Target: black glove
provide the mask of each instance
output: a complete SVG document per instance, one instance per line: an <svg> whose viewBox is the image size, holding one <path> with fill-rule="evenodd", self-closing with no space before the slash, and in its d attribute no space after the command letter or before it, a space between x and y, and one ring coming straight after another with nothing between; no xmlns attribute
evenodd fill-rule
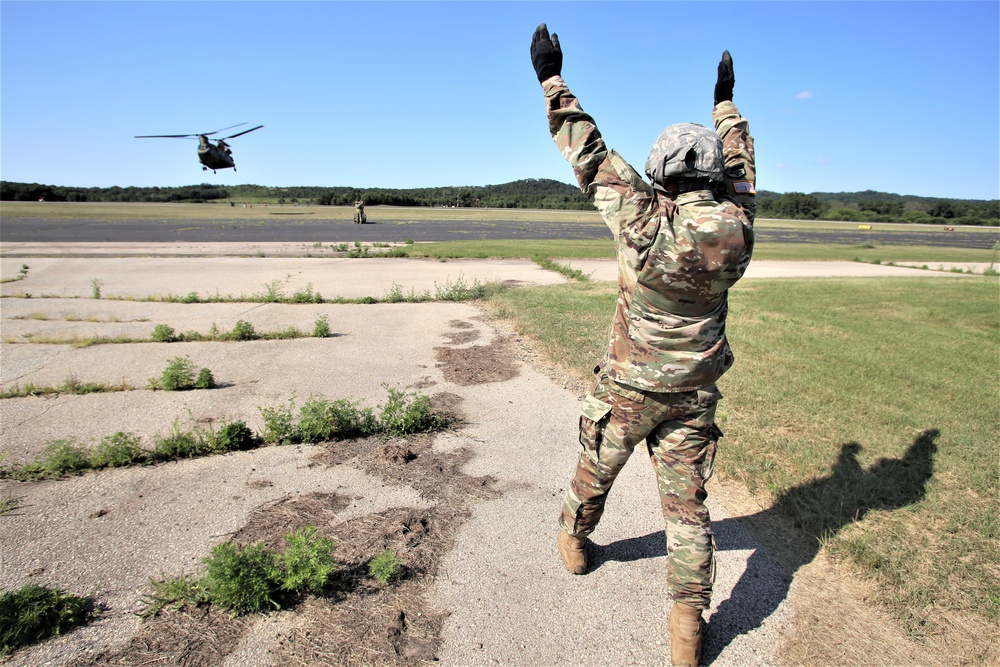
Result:
<svg viewBox="0 0 1000 667"><path fill-rule="evenodd" d="M718 77L714 92L714 97L716 105L723 101L732 101L735 79L732 59L730 54L727 49L723 54L720 62L718 66Z"/></svg>
<svg viewBox="0 0 1000 667"><path fill-rule="evenodd" d="M533 34L530 52L532 62L538 79L540 83L553 76L560 75L563 58L557 34L552 34L551 41L546 25L542 22Z"/></svg>

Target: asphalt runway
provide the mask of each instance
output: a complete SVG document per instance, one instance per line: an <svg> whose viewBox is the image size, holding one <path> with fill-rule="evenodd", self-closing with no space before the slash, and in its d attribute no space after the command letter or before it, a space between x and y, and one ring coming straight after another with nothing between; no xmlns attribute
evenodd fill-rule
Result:
<svg viewBox="0 0 1000 667"><path fill-rule="evenodd" d="M372 211L369 224L357 225L347 220L314 222L267 219L222 220L218 219L150 220L41 219L0 216L0 243L35 242L87 243L128 242L144 243L267 242L320 243L359 242L364 243L421 242L473 240L611 239L611 234L603 224L583 222L484 220L455 221L448 220L394 221L378 222L377 211ZM898 231L881 229L863 230L846 223L843 229L780 229L757 227L758 243L816 243L836 245L856 245L866 243L990 249L1000 240L1000 229L987 232L958 227L952 232L938 225L917 230L910 227Z"/></svg>

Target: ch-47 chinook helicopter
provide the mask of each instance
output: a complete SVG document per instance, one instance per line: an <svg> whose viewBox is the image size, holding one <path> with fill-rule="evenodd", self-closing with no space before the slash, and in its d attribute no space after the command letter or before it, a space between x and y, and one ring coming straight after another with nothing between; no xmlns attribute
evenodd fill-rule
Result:
<svg viewBox="0 0 1000 667"><path fill-rule="evenodd" d="M217 140L215 145L207 137L223 131L248 124L242 123L212 132L180 135L141 135L134 138L198 138L200 143L198 149L198 158L202 165L203 172L212 169L214 174L217 169L233 168L236 172L235 164L232 156L232 152L225 140L238 137L264 127L260 125Z"/></svg>

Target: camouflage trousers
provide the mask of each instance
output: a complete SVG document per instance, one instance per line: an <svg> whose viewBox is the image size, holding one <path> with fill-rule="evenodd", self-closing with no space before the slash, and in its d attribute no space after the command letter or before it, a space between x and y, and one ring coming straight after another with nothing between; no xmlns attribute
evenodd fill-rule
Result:
<svg viewBox="0 0 1000 667"><path fill-rule="evenodd" d="M706 499L705 482L710 477L718 439L722 434L714 423L717 402L722 397L715 385L680 393L646 393L618 384L597 368L598 375L583 405L579 431L582 448L575 473L563 499L560 526L572 535L585 536L593 532L602 515L609 491L636 445L644 441L658 480L658 488L666 527L668 588L671 598L700 609L708 609L715 576L714 541Z"/></svg>

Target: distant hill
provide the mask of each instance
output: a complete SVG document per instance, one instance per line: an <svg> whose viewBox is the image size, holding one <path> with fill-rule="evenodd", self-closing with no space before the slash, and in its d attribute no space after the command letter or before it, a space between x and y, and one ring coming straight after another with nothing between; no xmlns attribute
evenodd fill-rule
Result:
<svg viewBox="0 0 1000 667"><path fill-rule="evenodd" d="M374 205L591 210L592 205L576 186L549 179L524 179L498 185L401 189L309 186L277 187L254 185L222 186L207 184L173 187L130 187L86 188L0 181L0 201L36 201L43 197L46 201L170 202L204 202L226 200L242 203L309 203L319 205L352 205L359 196L370 206ZM917 222L1000 226L1000 200L969 200L925 197L870 191L847 193L780 193L763 190L758 193L758 215L762 217L839 220L867 222Z"/></svg>

